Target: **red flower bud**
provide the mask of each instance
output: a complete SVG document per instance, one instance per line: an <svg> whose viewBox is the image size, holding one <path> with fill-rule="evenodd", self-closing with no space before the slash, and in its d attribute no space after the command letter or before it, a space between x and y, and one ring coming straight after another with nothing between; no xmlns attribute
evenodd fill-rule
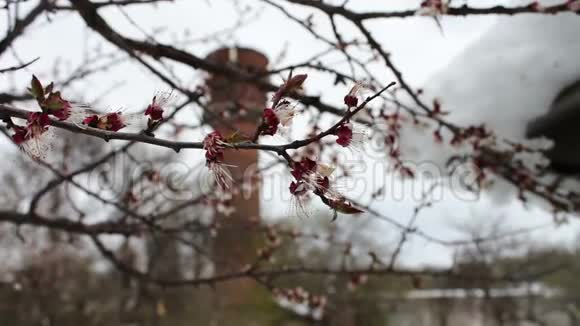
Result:
<svg viewBox="0 0 580 326"><path fill-rule="evenodd" d="M352 130L348 124L345 124L337 128L336 133L338 137L336 141L338 144L344 147L348 147L350 145L352 138L353 134Z"/></svg>
<svg viewBox="0 0 580 326"><path fill-rule="evenodd" d="M99 118L97 115L93 115L86 117L82 122L82 124L95 128L97 128L97 125Z"/></svg>
<svg viewBox="0 0 580 326"><path fill-rule="evenodd" d="M113 112L100 117L96 115L91 115L85 118L82 123L91 127L115 132L125 127L126 125L124 121L120 112Z"/></svg>
<svg viewBox="0 0 580 326"><path fill-rule="evenodd" d="M41 103L41 107L48 113L56 117L60 120L65 120L69 118L71 113L70 112L71 106L70 102L65 100L61 97L61 93L57 91L58 92L51 92L45 100Z"/></svg>
<svg viewBox="0 0 580 326"><path fill-rule="evenodd" d="M156 97L153 97L152 103L148 105L146 109L144 114L149 117L153 120L162 120L162 116L164 111L162 107L156 102Z"/></svg>
<svg viewBox="0 0 580 326"><path fill-rule="evenodd" d="M27 130L25 127L19 126L14 126L13 128L15 132L15 134L11 136L15 144L20 144L26 141L27 139Z"/></svg>
<svg viewBox="0 0 580 326"><path fill-rule="evenodd" d="M273 109L267 108L265 110L264 108L262 119L263 117L263 127L262 134L267 135L274 135L277 131L279 122L280 122Z"/></svg>
<svg viewBox="0 0 580 326"><path fill-rule="evenodd" d="M349 108L352 107L356 107L358 104L358 98L354 96L350 95L346 95L344 98L344 102Z"/></svg>

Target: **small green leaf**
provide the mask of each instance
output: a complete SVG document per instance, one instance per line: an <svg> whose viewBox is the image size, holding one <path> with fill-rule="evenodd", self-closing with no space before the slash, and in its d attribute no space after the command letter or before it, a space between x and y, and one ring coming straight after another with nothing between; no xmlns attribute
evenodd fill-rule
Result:
<svg viewBox="0 0 580 326"><path fill-rule="evenodd" d="M35 97L37 100L42 99L44 99L44 95L45 95L44 89L41 83L35 75L33 75L30 88L28 89L31 95Z"/></svg>
<svg viewBox="0 0 580 326"><path fill-rule="evenodd" d="M44 92L45 94L49 94L52 93L54 87L54 83L52 82L45 88Z"/></svg>

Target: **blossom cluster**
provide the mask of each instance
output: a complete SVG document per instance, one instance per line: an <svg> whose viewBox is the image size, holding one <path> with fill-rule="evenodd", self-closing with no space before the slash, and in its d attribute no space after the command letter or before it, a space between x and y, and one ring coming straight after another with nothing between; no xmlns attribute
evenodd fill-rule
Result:
<svg viewBox="0 0 580 326"><path fill-rule="evenodd" d="M41 136L47 132L55 120L82 124L88 127L113 132L117 132L128 125L128 116L119 111L100 114L83 109L62 98L61 93L54 90L54 83L44 87L37 77L33 76L29 90L30 94L35 98L41 110L37 112L29 112L25 127L12 123L14 142L26 148L28 140L34 139L37 145ZM337 192L332 189L330 176L335 169L306 157L296 162L287 155L287 160L294 178L289 187L290 193L301 203L312 194L320 198L323 203L335 211L350 214L362 212ZM307 78L307 74L299 74L288 78L272 96L272 106L264 109L261 123L258 128L257 135L276 135L280 126L289 126L295 114L294 106L286 97L298 92ZM226 138L217 130L204 137L202 146L205 151L206 166L214 176L217 186L222 190L229 189L233 180L224 161L224 154L230 143L235 143L234 136ZM357 131L350 120L366 103L359 105L359 98L362 88L361 84L356 84L343 99L347 107L344 118L336 125L324 133L314 135L311 142L315 142L328 135L336 136L336 143L344 147L351 147L354 143L362 141L363 132ZM143 131L148 135L163 119L165 97L154 96L142 114L148 118L147 129Z"/></svg>
<svg viewBox="0 0 580 326"><path fill-rule="evenodd" d="M305 214L304 201L312 194L319 197L323 203L337 212L352 214L363 212L337 192L331 189L331 182L329 178L335 168L319 163L305 156L299 161L288 162L291 166L291 173L295 180L290 183L289 190L299 211ZM264 109L261 126L259 128L261 135L275 135L280 125L285 126L290 123L295 114L292 104L284 97L301 88L307 77L306 73L289 77L272 97L272 107ZM358 83L352 87L343 100L347 108L345 115L349 117L345 119L328 134L337 136L336 143L343 147L353 148L353 146L361 144L367 134L362 130L355 128L350 119L357 111L361 94L363 90L362 84Z"/></svg>
<svg viewBox="0 0 580 326"><path fill-rule="evenodd" d="M47 130L51 122L50 115L61 121L68 119L70 116L71 103L63 99L59 91L54 91L54 84L52 83L45 87L41 83L36 76L33 76L28 91L34 98L42 111L40 112L32 112L28 114L26 126L13 125L13 129L15 132L11 139L17 144L22 144L30 140L38 140Z"/></svg>
<svg viewBox="0 0 580 326"><path fill-rule="evenodd" d="M54 89L54 83L50 83L47 87L43 86L39 79L33 75L28 91L37 103L40 110L39 112L31 112L27 115L26 124L23 126L12 123L12 128L14 132L12 139L32 156L36 158L45 155L39 150L47 146L42 145L44 135L49 131L49 127L52 123L52 117L59 121L67 121L75 123L81 123L89 127L116 132L127 126L129 124L127 116L121 112L113 112L102 114L96 114L81 107L75 106L70 101L63 99L61 92ZM159 100L154 96L152 101L144 112L145 116L149 116L148 131L154 128L163 118L163 106L165 102ZM29 150L33 148L33 152Z"/></svg>
<svg viewBox="0 0 580 326"><path fill-rule="evenodd" d="M301 287L297 287L295 288L276 288L272 289L272 293L281 307L292 310L296 313L309 317L315 320L321 320L324 316L327 303L327 298L324 296L312 294L308 292Z"/></svg>
<svg viewBox="0 0 580 326"><path fill-rule="evenodd" d="M316 194L323 195L329 190L330 183L329 178L334 169L328 166L322 164L318 164L314 161L308 158L304 158L300 161L294 163L291 173L295 180L290 183L289 190L293 195L300 196L304 195L310 191L312 191Z"/></svg>
<svg viewBox="0 0 580 326"><path fill-rule="evenodd" d="M289 126L295 114L294 105L284 97L290 93L301 88L307 77L307 74L300 74L293 77L289 77L288 79L273 96L271 108L265 108L262 117L262 123L259 129L261 135L275 135L278 131L279 126ZM363 142L367 134L362 130L355 128L348 118L332 133L337 136L336 143L344 147L351 147L351 145L357 145ZM362 83L355 84L344 98L344 102L347 106L347 112L358 106L360 96L363 89Z"/></svg>
<svg viewBox="0 0 580 326"><path fill-rule="evenodd" d="M50 123L50 119L48 114L37 112L32 112L28 114L26 127L15 125L13 128L15 132L12 137L13 141L17 144L21 144L31 139L37 139L44 133L48 130L48 126Z"/></svg>
<svg viewBox="0 0 580 326"><path fill-rule="evenodd" d="M336 191L332 189L330 176L333 172L334 168L311 159L312 154L297 161L287 157L288 164L291 170L291 175L295 178L291 182L288 189L293 197L293 201L299 213L305 213L304 203L312 195L319 197L324 204L336 212L351 214L362 213L360 209L355 206ZM307 79L307 74L299 74L294 76L290 75L274 94L271 101L271 106L264 109L261 118L261 122L258 126L254 141L261 135L274 135L278 132L280 127L288 126L295 115L294 105L286 98L299 90ZM359 105L359 99L364 86L357 83L350 90L344 98L344 102L347 107L344 118L336 125L324 133L319 135L313 134L310 142L318 142L317 140L329 135L337 136L336 143L344 147L351 147L355 144L362 142L365 135L363 131L356 129L350 120L366 103ZM224 162L224 152L233 137L226 138L218 131L214 131L206 136L203 141L203 148L205 152L206 166L214 178L218 187L223 190L229 188L227 184L233 181Z"/></svg>
<svg viewBox="0 0 580 326"><path fill-rule="evenodd" d="M331 181L329 177L333 174L334 168L325 164L318 163L308 158L303 158L298 162L294 162L291 173L295 180L290 183L289 190L294 197L296 205L300 212L304 213L304 202L311 193L319 197L324 204L332 209L336 212L347 214L357 214L363 211L356 207L343 196L331 187Z"/></svg>
<svg viewBox="0 0 580 326"><path fill-rule="evenodd" d="M58 120L67 120L70 116L71 103L63 99L59 91L54 91L54 84L52 83L45 87L41 83L36 76L33 75L31 82L30 88L28 88L29 93L33 96L42 110L43 114L55 116Z"/></svg>

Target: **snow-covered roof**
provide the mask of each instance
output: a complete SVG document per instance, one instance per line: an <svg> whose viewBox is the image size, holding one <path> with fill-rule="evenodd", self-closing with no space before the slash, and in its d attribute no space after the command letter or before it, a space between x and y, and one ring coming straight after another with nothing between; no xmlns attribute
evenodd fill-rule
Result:
<svg viewBox="0 0 580 326"><path fill-rule="evenodd" d="M430 103L435 98L439 98L443 109L452 113L445 118L456 124L466 126L484 123L500 136L519 141L524 139L527 122L547 112L558 93L565 87L580 79L580 17L572 12L555 15L544 15L530 14L511 17L499 17L497 21L483 36L476 40L451 61L449 65L431 77L423 87L425 103ZM450 155L450 148L442 150L442 146L433 146L432 136L431 132L417 132L409 127L403 137L402 152L409 159L434 161L442 165ZM562 3L560 1L541 1L545 4ZM523 1L513 1L514 5Z"/></svg>

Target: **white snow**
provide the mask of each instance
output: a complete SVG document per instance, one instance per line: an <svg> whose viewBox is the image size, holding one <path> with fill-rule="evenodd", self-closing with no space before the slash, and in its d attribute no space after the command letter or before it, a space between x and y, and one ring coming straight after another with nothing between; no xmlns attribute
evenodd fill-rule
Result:
<svg viewBox="0 0 580 326"><path fill-rule="evenodd" d="M480 38L476 40L439 72L435 74L425 83L422 99L430 105L435 97L440 99L443 110L452 112L445 118L449 121L461 126L485 124L499 136L515 141L524 141L526 124L534 118L546 112L559 91L580 78L580 16L570 13L554 15L521 15L513 17L499 17L496 23ZM408 127L404 131L402 142L402 152L405 158L416 161L432 161L442 166L455 151L444 145L434 146L432 133ZM543 1L545 5L557 3L562 1ZM515 1L514 3L529 3L526 1Z"/></svg>

